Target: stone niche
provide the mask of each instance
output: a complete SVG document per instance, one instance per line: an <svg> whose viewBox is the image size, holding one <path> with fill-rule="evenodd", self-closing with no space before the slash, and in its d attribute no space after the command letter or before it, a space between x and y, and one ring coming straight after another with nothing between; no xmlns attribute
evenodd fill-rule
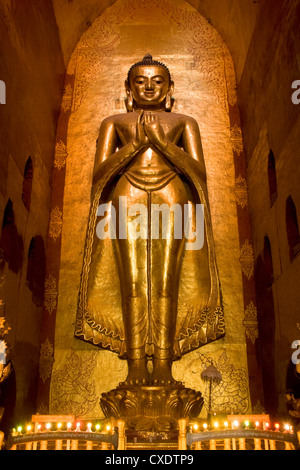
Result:
<svg viewBox="0 0 300 470"><path fill-rule="evenodd" d="M60 268L56 275L58 293L55 334L53 340L54 360L50 392L50 413L71 414L87 419L103 417L99 402L100 396L119 385L126 377L126 362L120 360L114 353L100 349L74 338L74 328L87 225L90 207L90 197L96 142L101 121L109 115L126 112L124 101L125 94L124 83L129 67L147 53L168 65L175 83L175 112L188 114L198 121L201 133L208 180L208 186L217 261L222 291L226 330L225 338L186 355L173 366L174 377L188 387L201 391L205 401L202 413L206 416L208 399L208 384L201 379L201 372L212 363L222 373L222 382L213 390L212 403L215 411L243 413L251 411L249 392L245 327L243 323L245 312L243 292L243 276L238 225L235 170L233 146L242 147L238 131L236 140L232 138L228 108L237 104L234 67L227 46L213 27L188 3L180 0L148 1L142 0L118 0L94 21L78 42L68 65L67 75L73 82L66 87L61 113L69 113L66 143L62 141L61 148L65 148L63 163L57 170L65 172L64 195L60 202L56 200L63 222L60 238L61 249L57 254L60 259ZM108 289L106 296L108 309L120 308ZM114 275L108 264L103 266L103 279L110 282ZM251 269L246 274L251 277L253 273Z"/></svg>

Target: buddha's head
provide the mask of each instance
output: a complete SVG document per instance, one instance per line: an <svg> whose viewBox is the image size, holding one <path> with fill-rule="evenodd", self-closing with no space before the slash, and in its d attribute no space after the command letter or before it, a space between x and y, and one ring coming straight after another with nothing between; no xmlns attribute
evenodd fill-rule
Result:
<svg viewBox="0 0 300 470"><path fill-rule="evenodd" d="M153 60L151 55L146 55L143 60L134 64L130 69L125 84L127 96L127 107L128 111L132 111L135 109L164 109L167 111L171 111L172 105L172 97L174 86L170 73L166 65L160 62Z"/></svg>

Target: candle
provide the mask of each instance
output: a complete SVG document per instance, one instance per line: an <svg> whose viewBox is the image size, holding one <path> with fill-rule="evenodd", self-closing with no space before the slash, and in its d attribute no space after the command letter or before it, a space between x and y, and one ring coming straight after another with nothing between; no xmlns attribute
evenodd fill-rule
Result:
<svg viewBox="0 0 300 470"><path fill-rule="evenodd" d="M80 422L77 422L76 425L76 431L80 431L80 426L81 426Z"/></svg>

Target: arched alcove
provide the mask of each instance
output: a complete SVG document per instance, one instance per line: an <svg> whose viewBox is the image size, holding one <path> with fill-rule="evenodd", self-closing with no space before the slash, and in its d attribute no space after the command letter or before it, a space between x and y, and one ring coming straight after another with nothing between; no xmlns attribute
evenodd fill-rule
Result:
<svg viewBox="0 0 300 470"><path fill-rule="evenodd" d="M20 270L23 260L23 239L19 234L17 228L15 224L15 218L13 206L13 202L9 199L7 203L4 211L4 215L2 225L2 229L0 243L0 247L3 251L4 255L4 259L7 261L9 269L16 273Z"/></svg>
<svg viewBox="0 0 300 470"><path fill-rule="evenodd" d="M26 281L29 288L32 292L32 297L33 301L37 306L41 306L43 302L44 298L45 275L46 269L45 249L43 240L41 236L32 237L29 247L28 253L27 268Z"/></svg>
<svg viewBox="0 0 300 470"><path fill-rule="evenodd" d="M298 220L296 207L294 202L291 196L288 196L286 203L286 228L289 250L290 261L292 260L300 250L300 238Z"/></svg>
<svg viewBox="0 0 300 470"><path fill-rule="evenodd" d="M257 298L257 315L259 338L260 337L258 355L262 370L262 381L264 393L264 407L272 415L276 415L278 408L278 399L277 395L278 385L278 377L276 377L275 356L275 333L276 327L275 308L273 292L271 285L272 281L272 262L269 238L265 236L263 253L258 256L255 265L255 274Z"/></svg>
<svg viewBox="0 0 300 470"><path fill-rule="evenodd" d="M267 286L271 286L274 280L273 261L270 241L268 236L266 236L264 240L264 246L263 257L264 267L266 278L266 282Z"/></svg>
<svg viewBox="0 0 300 470"><path fill-rule="evenodd" d="M32 189L33 171L33 163L31 157L29 157L25 165L23 182L22 195L22 200L24 205L28 212L30 210L31 196Z"/></svg>
<svg viewBox="0 0 300 470"><path fill-rule="evenodd" d="M273 205L278 196L277 187L277 182L276 165L275 158L272 150L270 150L268 157L268 176L269 190L271 206Z"/></svg>
<svg viewBox="0 0 300 470"><path fill-rule="evenodd" d="M237 106L236 83L233 62L227 46L214 28L189 3L178 0L146 2L142 0L118 0L99 17L83 35L78 43L69 63L58 131L55 167L60 182L64 179L64 188L53 188L54 204L50 221L51 255L52 276L58 283L58 301L56 307L56 322L53 344L55 359L50 388L50 412L57 413L73 412L68 393L60 394L60 381L70 364L90 364L83 382L89 397L80 413L87 417L100 416L98 396L120 382L126 375L126 364L113 353L85 344L74 338L74 321L76 316L78 293L83 262L86 233L91 201L90 197L96 146L100 124L107 116L126 112L124 82L131 65L148 53L168 66L175 84L175 105L173 112L187 114L199 122L207 174L207 181L218 265L224 302L227 335L223 341L201 349L201 360L195 351L199 367L207 360L221 361L225 368L230 364L237 372L237 377L247 377L247 349L243 322L245 309L243 291L243 274L253 280L253 273L243 263L240 250L239 225L234 195L236 178L235 157L243 159L243 143L239 124L232 125L229 110ZM104 262L101 274L103 313L113 322L121 310L120 300L114 290L118 275L111 264L112 253ZM227 395L219 399L220 410L225 408L230 401L236 412L246 412L250 405L247 378L233 398L228 385ZM187 355L175 367L177 376L190 387L202 388L200 374L196 378L187 366L193 362ZM187 312L197 306L197 299L186 298L185 292L179 292L180 308ZM223 364L226 345L226 364ZM100 380L97 370L103 371ZM72 377L69 384L72 390Z"/></svg>

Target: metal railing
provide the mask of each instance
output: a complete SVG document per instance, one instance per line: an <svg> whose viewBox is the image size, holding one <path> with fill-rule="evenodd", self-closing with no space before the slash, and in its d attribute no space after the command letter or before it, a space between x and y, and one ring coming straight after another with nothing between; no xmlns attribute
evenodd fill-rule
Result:
<svg viewBox="0 0 300 470"><path fill-rule="evenodd" d="M114 434L103 434L95 432L75 431L56 431L44 432L10 435L7 442L7 449L10 450L110 450L112 446L114 450L118 450L118 432L116 428Z"/></svg>
<svg viewBox="0 0 300 470"><path fill-rule="evenodd" d="M124 422L97 424L92 427L92 423L85 423L75 420L75 416L69 415L65 416L49 415L33 415L31 419L31 423L24 428L22 426L12 430L5 444L6 450L118 450L124 448ZM99 431L105 427L105 431Z"/></svg>
<svg viewBox="0 0 300 470"><path fill-rule="evenodd" d="M197 433L188 432L186 436L187 449L202 450L294 450L299 448L299 442L296 434L276 431L267 431L247 429L227 429L229 430L217 431L208 431Z"/></svg>

